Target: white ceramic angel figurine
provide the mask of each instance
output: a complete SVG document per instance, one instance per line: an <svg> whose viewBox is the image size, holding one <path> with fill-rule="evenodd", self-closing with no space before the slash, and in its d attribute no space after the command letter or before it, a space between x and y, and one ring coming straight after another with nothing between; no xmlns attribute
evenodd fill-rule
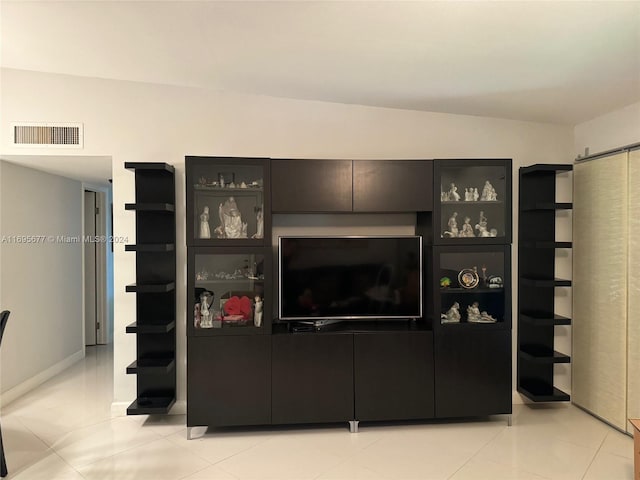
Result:
<svg viewBox="0 0 640 480"><path fill-rule="evenodd" d="M199 238L203 239L207 239L211 238L210 228L209 223L209 207L204 205L203 211L200 216L200 233Z"/></svg>
<svg viewBox="0 0 640 480"><path fill-rule="evenodd" d="M473 201L478 201L479 199L479 193L477 188L474 188L473 191Z"/></svg>
<svg viewBox="0 0 640 480"><path fill-rule="evenodd" d="M254 305L255 309L254 314L254 324L256 327L260 327L262 322L263 310L263 302L260 296L255 296L254 301L255 301Z"/></svg>

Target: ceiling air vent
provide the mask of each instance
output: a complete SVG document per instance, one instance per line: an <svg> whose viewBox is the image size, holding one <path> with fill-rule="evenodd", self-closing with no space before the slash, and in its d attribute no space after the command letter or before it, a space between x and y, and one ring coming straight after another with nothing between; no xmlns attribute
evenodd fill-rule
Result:
<svg viewBox="0 0 640 480"><path fill-rule="evenodd" d="M80 123L30 123L16 123L12 124L13 130L13 144L17 146L22 146L37 147L35 146L48 147L83 148L83 125Z"/></svg>

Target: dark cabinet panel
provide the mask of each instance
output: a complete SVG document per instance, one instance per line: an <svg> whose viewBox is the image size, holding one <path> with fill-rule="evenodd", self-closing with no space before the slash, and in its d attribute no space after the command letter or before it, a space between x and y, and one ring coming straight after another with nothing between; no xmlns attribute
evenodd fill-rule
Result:
<svg viewBox="0 0 640 480"><path fill-rule="evenodd" d="M212 426L255 425L271 424L271 340L270 336L254 335L241 336L209 337L188 337L187 379L187 426L207 425Z"/></svg>
<svg viewBox="0 0 640 480"><path fill-rule="evenodd" d="M272 212L352 212L352 160L302 160L276 159L271 162Z"/></svg>
<svg viewBox="0 0 640 480"><path fill-rule="evenodd" d="M355 419L360 420L388 420L430 418L434 416L434 376L433 353L433 332L417 332L354 334L355 390Z"/></svg>
<svg viewBox="0 0 640 480"><path fill-rule="evenodd" d="M272 361L272 420L274 424L335 422L353 420L354 393L353 388L353 335L349 334L294 334L272 335L273 356Z"/></svg>
<svg viewBox="0 0 640 480"><path fill-rule="evenodd" d="M353 210L360 212L408 212L431 211L433 204L433 162L428 160L383 160L379 161L353 161Z"/></svg>
<svg viewBox="0 0 640 480"><path fill-rule="evenodd" d="M452 332L435 334L435 379L436 417L440 418L497 414L510 414L512 410L511 345L511 330L477 331L466 332Z"/></svg>

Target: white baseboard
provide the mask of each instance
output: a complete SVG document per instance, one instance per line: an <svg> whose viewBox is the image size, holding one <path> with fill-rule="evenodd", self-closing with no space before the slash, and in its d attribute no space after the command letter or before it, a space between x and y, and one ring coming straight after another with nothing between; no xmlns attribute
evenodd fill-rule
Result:
<svg viewBox="0 0 640 480"><path fill-rule="evenodd" d="M0 395L0 404L5 405L10 403L57 375L85 357L84 348L74 354L59 362L16 386L8 390Z"/></svg>
<svg viewBox="0 0 640 480"><path fill-rule="evenodd" d="M114 417L126 416L126 411L131 402L112 402L111 407L111 416ZM179 415L186 414L186 400L177 400L171 409L168 414L171 415Z"/></svg>

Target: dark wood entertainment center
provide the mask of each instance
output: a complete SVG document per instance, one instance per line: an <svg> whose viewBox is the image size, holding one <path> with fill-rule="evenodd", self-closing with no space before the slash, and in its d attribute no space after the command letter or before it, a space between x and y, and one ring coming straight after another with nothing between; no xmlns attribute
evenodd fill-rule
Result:
<svg viewBox="0 0 640 480"><path fill-rule="evenodd" d="M186 157L186 161L187 315L187 426L226 426L350 422L351 430L357 430L359 421L388 421L512 414L511 291L511 159L428 160L347 160ZM411 213L416 215L415 234L423 237L423 317L398 321L347 321L309 332L291 332L290 323L278 321L276 311L277 246L272 244L272 215L318 213ZM481 318L472 309L486 311ZM458 304L459 316L451 310Z"/></svg>

